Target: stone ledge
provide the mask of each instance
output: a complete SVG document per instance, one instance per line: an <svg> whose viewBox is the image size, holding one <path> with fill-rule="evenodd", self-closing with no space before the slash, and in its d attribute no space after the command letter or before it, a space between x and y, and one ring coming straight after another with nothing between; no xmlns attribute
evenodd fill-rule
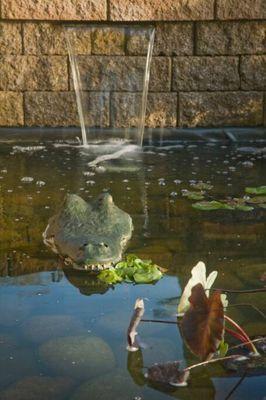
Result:
<svg viewBox="0 0 266 400"><path fill-rule="evenodd" d="M214 18L214 0L196 0L163 0L165 1L157 0L110 0L110 20L115 21L165 21L198 20L209 20Z"/></svg>
<svg viewBox="0 0 266 400"><path fill-rule="evenodd" d="M240 79L238 71L238 64L239 62L238 57L225 57L221 56L211 57L201 57L194 56L190 57L177 57L173 59L173 90L180 91L204 91L211 90L209 91L226 90L237 90L240 86Z"/></svg>
<svg viewBox="0 0 266 400"><path fill-rule="evenodd" d="M227 55L250 54L256 54L265 53L266 49L265 39L266 35L266 21L243 21L239 22L231 21L212 21L210 22L201 22L197 23L196 36L196 51L197 55Z"/></svg>
<svg viewBox="0 0 266 400"><path fill-rule="evenodd" d="M0 90L22 91L31 90L68 90L68 80L67 61L66 57L60 56L52 56L48 57L44 56L40 57L32 56L8 56L10 55L0 57Z"/></svg>
<svg viewBox="0 0 266 400"><path fill-rule="evenodd" d="M0 126L22 126L24 122L23 101L23 94L14 92L0 92Z"/></svg>
<svg viewBox="0 0 266 400"><path fill-rule="evenodd" d="M180 109L180 118L179 125L193 127L197 126L201 127L210 126L254 126L263 124L263 93L253 92L206 92L198 93L195 92L191 93L180 93L179 97L180 101L179 105Z"/></svg>
<svg viewBox="0 0 266 400"><path fill-rule="evenodd" d="M245 90L266 90L266 55L259 55L257 56L242 56L241 59L240 69L241 79L241 88Z"/></svg>
<svg viewBox="0 0 266 400"><path fill-rule="evenodd" d="M265 0L217 0L217 15L218 19L266 19L266 4Z"/></svg>
<svg viewBox="0 0 266 400"><path fill-rule="evenodd" d="M31 0L2 0L1 7L1 15L2 19L36 20L81 20L85 21L100 20L106 20L107 16L107 7L106 0Z"/></svg>

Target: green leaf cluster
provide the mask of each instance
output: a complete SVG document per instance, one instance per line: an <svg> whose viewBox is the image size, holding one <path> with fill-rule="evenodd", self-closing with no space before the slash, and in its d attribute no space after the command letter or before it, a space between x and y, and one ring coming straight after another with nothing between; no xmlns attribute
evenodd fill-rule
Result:
<svg viewBox="0 0 266 400"><path fill-rule="evenodd" d="M158 266L150 260L142 260L135 255L129 254L124 261L119 262L114 268L106 270L100 272L98 278L105 283L114 284L122 282L135 283L152 283L162 278L163 274Z"/></svg>

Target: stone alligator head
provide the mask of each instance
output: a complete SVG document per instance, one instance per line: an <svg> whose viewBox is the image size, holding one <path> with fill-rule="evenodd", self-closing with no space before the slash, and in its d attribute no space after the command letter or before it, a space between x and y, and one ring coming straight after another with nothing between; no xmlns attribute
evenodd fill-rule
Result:
<svg viewBox="0 0 266 400"><path fill-rule="evenodd" d="M48 225L43 235L44 243L63 258L66 264L72 264L74 268L81 270L88 270L96 272L114 265L121 259L124 248L131 236L133 228L132 220L130 216L115 205L111 194L103 193L91 203L87 203L80 197L73 194L67 195L61 208L57 214L49 219Z"/></svg>

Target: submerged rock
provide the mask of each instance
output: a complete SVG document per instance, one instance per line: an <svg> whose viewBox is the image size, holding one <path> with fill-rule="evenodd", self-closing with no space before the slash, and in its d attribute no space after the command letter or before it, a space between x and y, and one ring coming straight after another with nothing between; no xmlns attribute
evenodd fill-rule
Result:
<svg viewBox="0 0 266 400"><path fill-rule="evenodd" d="M141 393L139 388L127 374L121 370L115 370L115 371L102 377L99 377L94 380L83 383L74 393L70 400L86 400L90 399L105 400L131 400L135 398L139 398Z"/></svg>
<svg viewBox="0 0 266 400"><path fill-rule="evenodd" d="M41 343L48 340L53 338L67 336L71 335L84 333L84 328L83 330L82 324L78 319L69 315L43 315L39 316L36 316L28 320L23 324L22 331L26 339L35 343Z"/></svg>
<svg viewBox="0 0 266 400"><path fill-rule="evenodd" d="M28 377L16 382L5 390L0 393L0 400L48 400L61 400L65 399L70 390L73 388L74 382L70 378L60 377L53 378L47 377L31 376L33 377Z"/></svg>
<svg viewBox="0 0 266 400"><path fill-rule="evenodd" d="M0 325L2 325L6 327L11 327L22 322L28 315L30 311L30 306L27 304L22 304L19 299L14 296L8 295L2 295L4 296L0 296Z"/></svg>
<svg viewBox="0 0 266 400"><path fill-rule="evenodd" d="M40 346L39 350L40 358L49 369L53 372L60 375L65 375L79 379L86 379L100 375L111 370L115 367L115 359L112 351L108 344L100 338L91 336L71 336L69 337L53 339Z"/></svg>
<svg viewBox="0 0 266 400"><path fill-rule="evenodd" d="M11 348L7 351L1 352L0 357L0 387L5 387L13 382L26 376L35 374L39 372L38 364L31 350L27 348L15 349Z"/></svg>

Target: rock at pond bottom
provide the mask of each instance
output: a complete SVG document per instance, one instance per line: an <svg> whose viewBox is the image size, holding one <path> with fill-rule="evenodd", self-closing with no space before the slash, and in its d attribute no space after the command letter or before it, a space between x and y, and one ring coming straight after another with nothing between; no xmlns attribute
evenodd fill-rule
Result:
<svg viewBox="0 0 266 400"><path fill-rule="evenodd" d="M105 400L109 400L113 399L118 400L131 400L140 396L140 391L139 387L134 384L132 380L127 374L121 370L115 370L115 371L102 377L99 377L94 380L89 381L82 384L74 393L70 400L86 400L90 399Z"/></svg>
<svg viewBox="0 0 266 400"><path fill-rule="evenodd" d="M39 367L35 359L32 351L28 348L18 348L10 347L4 351L1 351L0 358L0 387L3 388L11 383L28 375L31 375L39 373Z"/></svg>
<svg viewBox="0 0 266 400"><path fill-rule="evenodd" d="M51 371L60 375L65 375L79 379L88 379L92 377L101 375L111 370L115 367L115 359L112 351L109 345L100 338L91 336L73 336L69 337L54 339L47 342L40 346L39 350L40 358Z"/></svg>
<svg viewBox="0 0 266 400"><path fill-rule="evenodd" d="M82 323L76 318L69 315L43 315L39 316L35 316L28 320L24 323L22 328L22 332L25 338L35 343L41 343L50 339L77 334L81 334L84 333L84 328L82 328Z"/></svg>
<svg viewBox="0 0 266 400"><path fill-rule="evenodd" d="M55 378L47 377L31 376L33 377L28 377L16 382L5 390L0 393L0 400L48 400L63 400L69 393L72 389L74 385L74 381L68 378L59 377Z"/></svg>

